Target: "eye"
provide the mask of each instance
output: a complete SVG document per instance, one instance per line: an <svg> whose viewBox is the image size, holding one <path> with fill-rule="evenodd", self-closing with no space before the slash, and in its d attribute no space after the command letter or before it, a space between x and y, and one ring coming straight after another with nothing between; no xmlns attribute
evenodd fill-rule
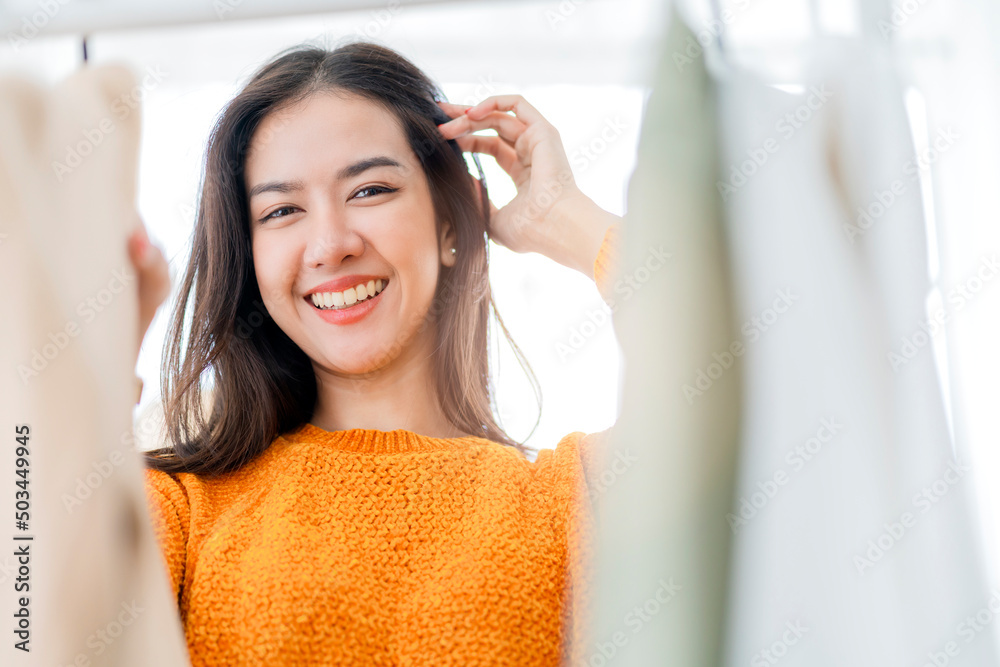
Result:
<svg viewBox="0 0 1000 667"><path fill-rule="evenodd" d="M352 198L360 198L362 199L371 198L379 194L387 194L395 192L399 189L382 186L374 185L372 186L367 186L357 191ZM270 219L274 219L286 216L288 214L276 215L283 211L291 211L296 210L296 207L290 206L286 206L276 209L258 221L263 223Z"/></svg>
<svg viewBox="0 0 1000 667"><path fill-rule="evenodd" d="M386 194L396 192L397 188L391 188L383 186L373 185L371 186L367 186L357 191L352 198L370 198L378 194ZM358 197L364 193L371 193L373 194L368 194Z"/></svg>
<svg viewBox="0 0 1000 667"><path fill-rule="evenodd" d="M283 206L262 218L258 221L262 223L272 218L276 218L285 217L284 215L275 215L282 211L289 211L294 210L295 207L289 206Z"/></svg>

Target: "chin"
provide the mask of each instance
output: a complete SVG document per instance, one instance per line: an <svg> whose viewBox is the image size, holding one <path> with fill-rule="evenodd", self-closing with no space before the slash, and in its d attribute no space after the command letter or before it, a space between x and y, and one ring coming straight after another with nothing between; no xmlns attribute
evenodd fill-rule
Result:
<svg viewBox="0 0 1000 667"><path fill-rule="evenodd" d="M368 344L364 345L346 347L342 345L332 349L324 350L325 366L338 374L353 375L360 375L376 371L386 366L399 356L401 349L397 346L392 346L385 342L373 345L369 340ZM324 347L333 347L328 342Z"/></svg>

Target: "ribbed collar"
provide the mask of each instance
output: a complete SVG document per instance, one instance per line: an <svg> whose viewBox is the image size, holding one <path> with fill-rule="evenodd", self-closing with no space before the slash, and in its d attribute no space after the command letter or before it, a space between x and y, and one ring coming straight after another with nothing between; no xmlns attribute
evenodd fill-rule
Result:
<svg viewBox="0 0 1000 667"><path fill-rule="evenodd" d="M328 431L307 422L298 428L283 435L284 439L292 443L316 443L339 451L372 454L387 454L455 449L463 449L471 446L491 443L487 439L471 436L447 438L432 437L401 429L386 431L359 428L336 431Z"/></svg>

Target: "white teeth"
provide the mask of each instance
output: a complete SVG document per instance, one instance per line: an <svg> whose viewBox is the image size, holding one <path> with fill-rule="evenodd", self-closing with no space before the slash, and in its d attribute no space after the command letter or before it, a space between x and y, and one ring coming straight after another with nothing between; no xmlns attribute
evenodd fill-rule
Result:
<svg viewBox="0 0 1000 667"><path fill-rule="evenodd" d="M318 308L324 309L345 307L353 305L358 302L374 296L382 291L387 283L381 279L372 280L365 283L361 283L342 292L330 292L314 293L310 295L313 304Z"/></svg>

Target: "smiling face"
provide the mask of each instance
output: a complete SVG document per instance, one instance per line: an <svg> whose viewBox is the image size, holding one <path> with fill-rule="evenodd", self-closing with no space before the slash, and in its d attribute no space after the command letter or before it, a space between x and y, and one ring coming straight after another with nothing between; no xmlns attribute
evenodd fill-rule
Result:
<svg viewBox="0 0 1000 667"><path fill-rule="evenodd" d="M453 235L448 229L439 243L434 209L427 179L396 118L381 106L357 96L321 93L265 116L252 137L244 170L255 272L265 307L281 330L309 356L315 366L339 376L369 373L405 358L427 358L434 346L433 326L419 330L431 306L441 265L452 266Z"/></svg>

